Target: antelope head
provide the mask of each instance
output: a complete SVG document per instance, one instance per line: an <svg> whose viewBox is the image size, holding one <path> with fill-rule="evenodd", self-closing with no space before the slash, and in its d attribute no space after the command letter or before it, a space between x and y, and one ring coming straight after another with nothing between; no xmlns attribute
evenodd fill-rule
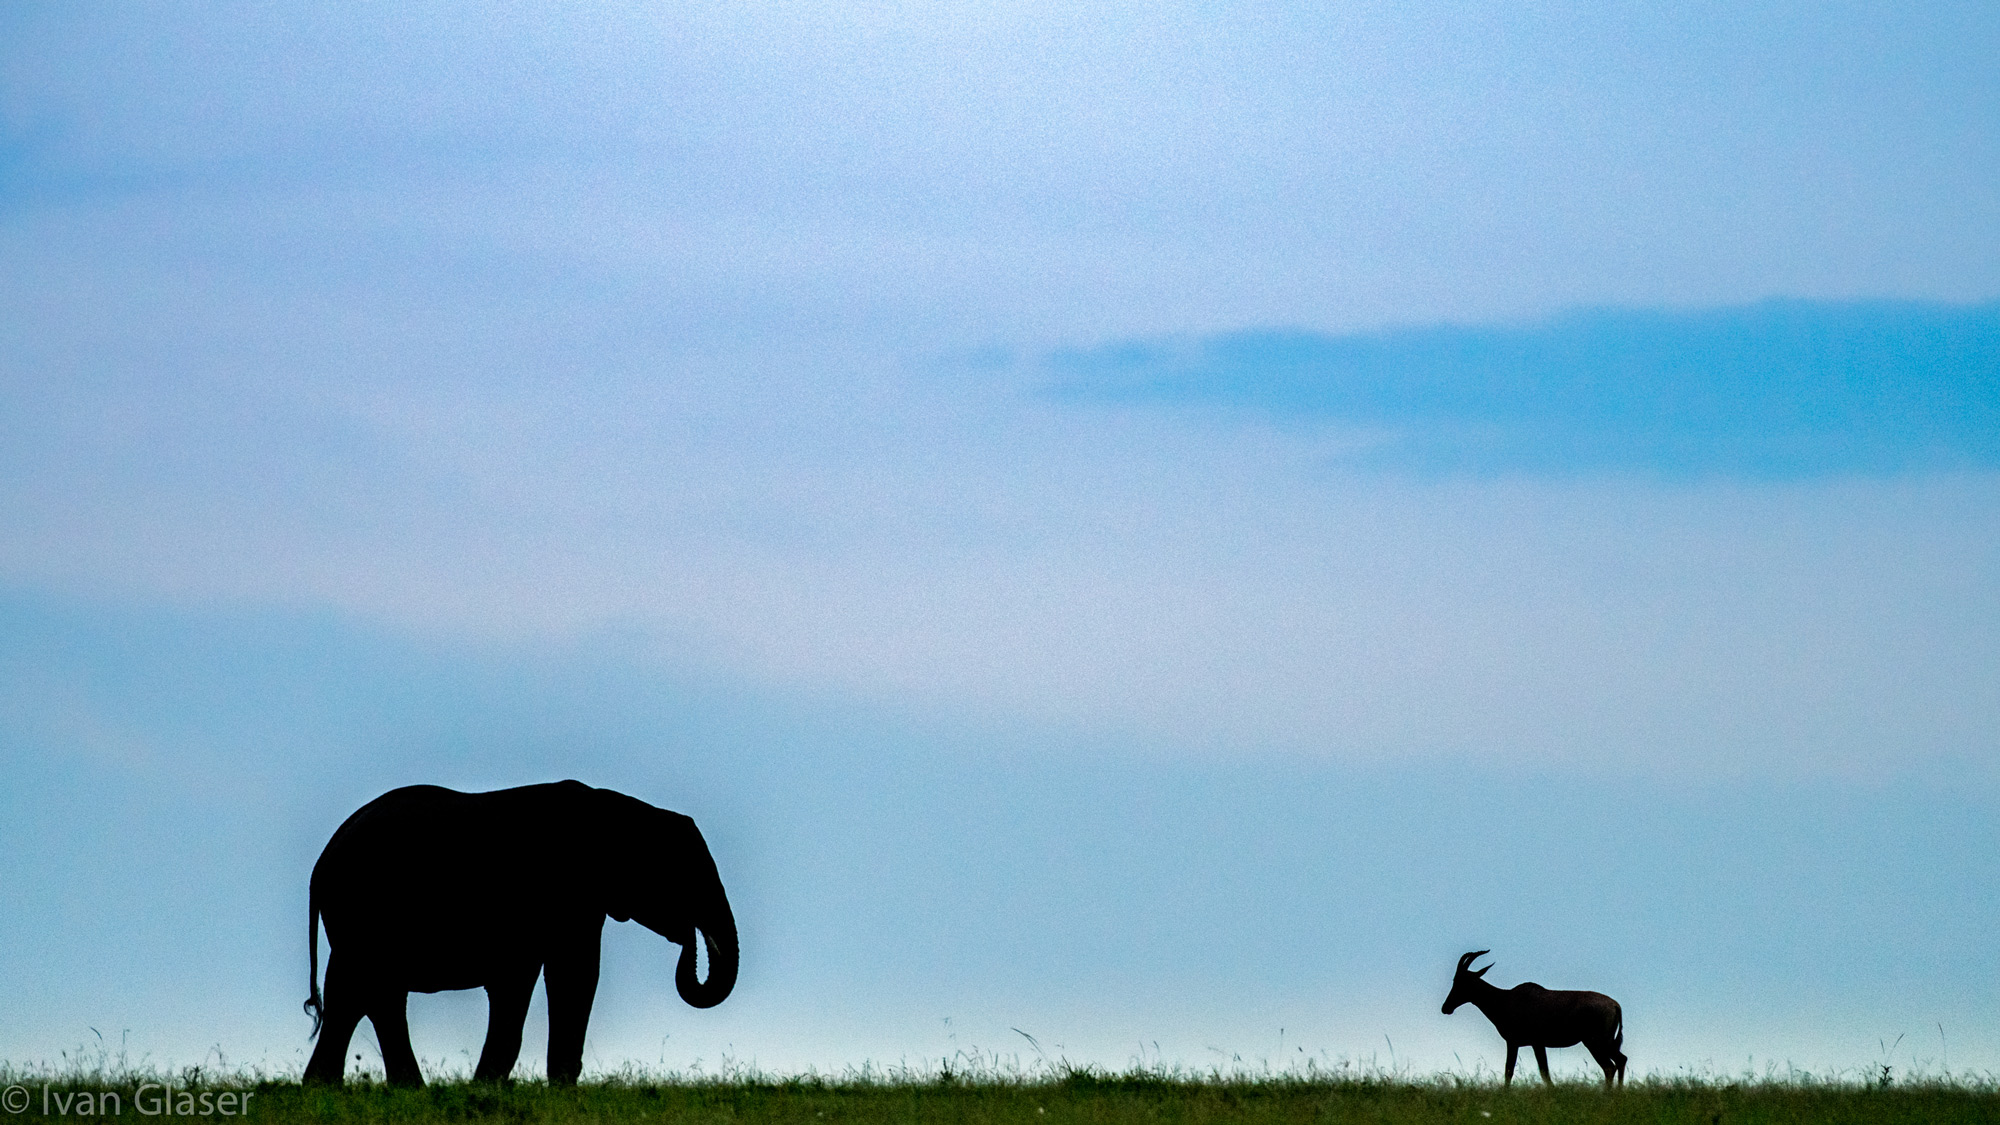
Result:
<svg viewBox="0 0 2000 1125"><path fill-rule="evenodd" d="M1492 966L1491 964L1475 970L1470 969L1471 962L1491 951L1481 950L1464 954L1458 961L1451 989L1442 1007L1442 1014L1450 1015L1461 1005L1472 1000L1475 993L1475 986Z"/></svg>

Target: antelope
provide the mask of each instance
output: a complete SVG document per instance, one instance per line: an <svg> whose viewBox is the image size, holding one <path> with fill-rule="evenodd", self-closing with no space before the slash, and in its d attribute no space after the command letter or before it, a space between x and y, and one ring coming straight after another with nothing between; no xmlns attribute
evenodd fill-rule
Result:
<svg viewBox="0 0 2000 1125"><path fill-rule="evenodd" d="M1572 1046L1582 1042L1604 1070L1606 1087L1623 1083L1627 1057L1622 1051L1622 1011L1616 1000L1595 991L1552 991L1530 981L1505 990L1482 979L1492 964L1472 971L1471 962L1491 951L1483 950L1464 954L1459 960L1451 989L1441 1009L1446 1016L1468 1002L1482 1011L1507 1043L1505 1084L1511 1085L1519 1047L1532 1046L1543 1081L1552 1085L1546 1049Z"/></svg>

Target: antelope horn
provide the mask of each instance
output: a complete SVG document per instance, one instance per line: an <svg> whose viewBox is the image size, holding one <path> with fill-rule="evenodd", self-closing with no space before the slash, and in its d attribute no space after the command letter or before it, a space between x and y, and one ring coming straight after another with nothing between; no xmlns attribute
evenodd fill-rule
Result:
<svg viewBox="0 0 2000 1125"><path fill-rule="evenodd" d="M1472 961L1487 954L1491 950L1481 950L1464 954L1460 959L1457 966L1457 972L1466 972Z"/></svg>

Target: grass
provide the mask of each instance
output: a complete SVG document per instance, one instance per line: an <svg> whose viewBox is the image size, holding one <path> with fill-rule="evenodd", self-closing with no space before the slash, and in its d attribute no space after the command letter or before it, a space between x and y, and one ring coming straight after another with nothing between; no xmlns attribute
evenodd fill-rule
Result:
<svg viewBox="0 0 2000 1125"><path fill-rule="evenodd" d="M293 1080L249 1075L75 1073L61 1077L0 1066L0 1083L25 1086L33 1104L15 1119L41 1119L42 1084L54 1094L123 1090L122 1122L138 1118L131 1097L139 1083L169 1081L178 1087L253 1092L249 1117L204 1119L365 1125L500 1122L516 1125L599 1123L606 1125L1040 1125L1333 1125L1339 1123L1509 1125L1513 1123L1732 1123L1939 1123L2000 1121L2000 1086L1989 1080L1933 1080L1896 1084L1830 1081L1647 1079L1608 1093L1595 1084L1526 1082L1509 1089L1462 1077L1330 1076L1308 1072L1266 1076L1192 1075L1142 1070L1122 1073L1053 1068L1030 1075L982 1073L969 1078L952 1071L853 1072L837 1078L748 1076L664 1080L631 1074L561 1089L536 1081L499 1085L444 1080L416 1090L355 1081L342 1088L303 1087Z"/></svg>

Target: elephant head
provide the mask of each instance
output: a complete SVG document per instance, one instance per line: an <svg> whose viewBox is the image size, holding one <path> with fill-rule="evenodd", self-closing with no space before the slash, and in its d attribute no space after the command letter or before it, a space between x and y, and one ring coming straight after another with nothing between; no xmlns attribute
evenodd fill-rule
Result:
<svg viewBox="0 0 2000 1125"><path fill-rule="evenodd" d="M633 920L682 946L675 973L676 988L682 999L695 1008L711 1008L729 997L736 981L739 961L738 935L734 917L711 853L693 819L605 790L605 797L616 798L606 826L616 850L605 868L605 912L618 921ZM699 978L696 938L704 944L709 962L706 981Z"/></svg>

